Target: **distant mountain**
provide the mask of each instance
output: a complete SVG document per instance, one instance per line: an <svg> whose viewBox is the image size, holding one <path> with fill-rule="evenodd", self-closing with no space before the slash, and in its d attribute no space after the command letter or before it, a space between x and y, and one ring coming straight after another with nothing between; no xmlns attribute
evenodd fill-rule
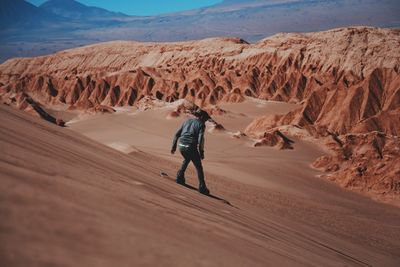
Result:
<svg viewBox="0 0 400 267"><path fill-rule="evenodd" d="M112 12L102 8L87 6L78 2L74 0L50 0L40 5L39 8L46 11L57 15L62 17L71 19L88 20L100 20L109 19L115 17L123 17L128 16L122 13Z"/></svg>
<svg viewBox="0 0 400 267"><path fill-rule="evenodd" d="M135 17L109 11L100 8L87 6L73 0L50 0L37 8L21 0L1 0L0 19L1 23L0 34L0 62L12 57L44 55L65 49L103 41L122 40L153 41L172 41L193 40L211 37L230 36L239 37L251 43L280 32L310 32L355 25L359 25L395 28L400 26L399 18L400 10L399 0L359 0L355 1L341 0L227 0L212 6L181 12L143 17Z"/></svg>
<svg viewBox="0 0 400 267"><path fill-rule="evenodd" d="M23 0L1 0L0 11L0 25L1 31L10 27L23 27L29 25L29 27L36 27L45 25L49 23L55 23L60 22L63 20L55 15L37 7Z"/></svg>
<svg viewBox="0 0 400 267"><path fill-rule="evenodd" d="M247 41L254 42L271 35L282 32L313 32L332 28L359 25L385 27L400 27L398 16L400 9L399 0L360 0L356 1L340 0L225 0L219 4L203 8L171 14L165 14L153 17L129 21L122 27L106 33L120 36L118 38L148 41L168 41L193 40L210 37L229 36L239 37Z"/></svg>

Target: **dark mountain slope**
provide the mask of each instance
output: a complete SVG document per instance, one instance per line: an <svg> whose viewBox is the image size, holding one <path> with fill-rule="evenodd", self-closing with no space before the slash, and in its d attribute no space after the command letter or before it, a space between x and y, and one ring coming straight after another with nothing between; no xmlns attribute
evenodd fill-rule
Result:
<svg viewBox="0 0 400 267"><path fill-rule="evenodd" d="M40 8L41 9L54 14L67 18L74 19L99 20L109 19L115 17L124 17L128 15L120 13L112 12L102 8L87 6L76 1L72 0L49 0L41 5Z"/></svg>
<svg viewBox="0 0 400 267"><path fill-rule="evenodd" d="M48 27L48 24L59 23L63 21L62 19L57 16L39 8L25 1L21 0L2 0L0 7L0 29L2 30L6 29L10 27L24 27L29 25L29 28L43 26Z"/></svg>

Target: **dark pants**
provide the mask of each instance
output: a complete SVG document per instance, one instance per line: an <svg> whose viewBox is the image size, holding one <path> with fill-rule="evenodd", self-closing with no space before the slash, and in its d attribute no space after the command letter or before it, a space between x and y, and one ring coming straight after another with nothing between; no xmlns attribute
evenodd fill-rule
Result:
<svg viewBox="0 0 400 267"><path fill-rule="evenodd" d="M182 165L180 169L177 174L177 180L184 180L184 174L187 168L190 161L192 161L197 171L199 183L200 187L205 187L204 174L201 160L200 155L196 147L185 147L179 146L180 153L181 153L184 158Z"/></svg>

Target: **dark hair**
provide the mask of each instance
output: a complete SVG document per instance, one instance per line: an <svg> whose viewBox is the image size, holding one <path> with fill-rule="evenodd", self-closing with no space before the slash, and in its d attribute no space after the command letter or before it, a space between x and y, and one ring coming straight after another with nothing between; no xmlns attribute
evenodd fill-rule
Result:
<svg viewBox="0 0 400 267"><path fill-rule="evenodd" d="M205 122L206 121L210 119L211 119L211 118L207 112L203 110L198 110L194 112L194 115L201 120Z"/></svg>

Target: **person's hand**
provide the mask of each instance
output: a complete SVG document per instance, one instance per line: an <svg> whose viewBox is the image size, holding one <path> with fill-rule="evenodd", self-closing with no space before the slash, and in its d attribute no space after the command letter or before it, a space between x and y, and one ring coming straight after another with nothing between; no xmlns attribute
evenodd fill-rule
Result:
<svg viewBox="0 0 400 267"><path fill-rule="evenodd" d="M200 157L203 161L204 159L204 151L200 151Z"/></svg>

